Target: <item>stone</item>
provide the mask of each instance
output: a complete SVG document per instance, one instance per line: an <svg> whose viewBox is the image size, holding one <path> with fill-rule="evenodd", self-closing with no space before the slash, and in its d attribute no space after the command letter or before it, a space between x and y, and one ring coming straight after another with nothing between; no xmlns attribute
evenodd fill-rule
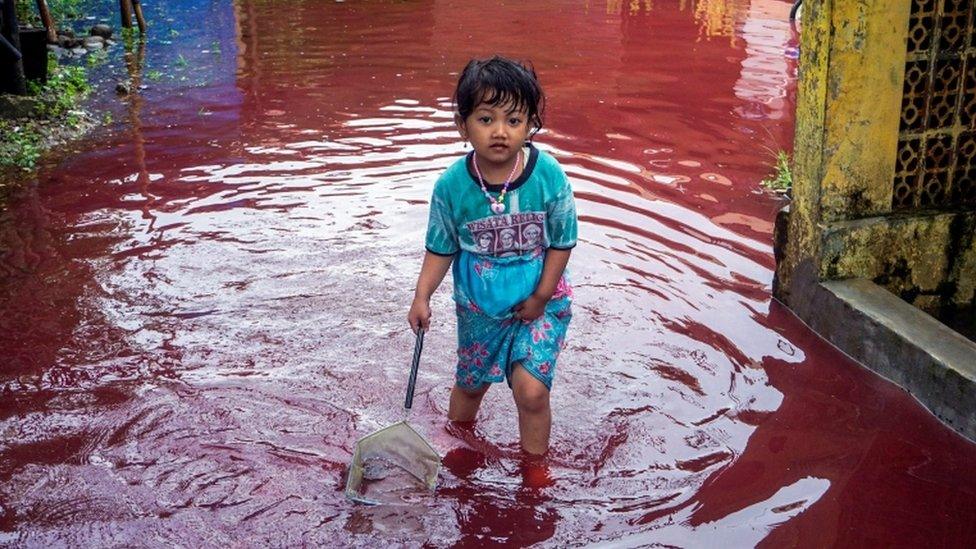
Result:
<svg viewBox="0 0 976 549"><path fill-rule="evenodd" d="M100 50L104 48L104 42L87 42L83 45L85 49L94 51L95 50Z"/></svg>
<svg viewBox="0 0 976 549"><path fill-rule="evenodd" d="M0 94L0 119L7 119L28 118L36 116L43 103L37 98L32 96L23 96L8 94Z"/></svg>
<svg viewBox="0 0 976 549"><path fill-rule="evenodd" d="M76 36L74 32L71 28L63 28L58 30L58 35L73 38Z"/></svg>
<svg viewBox="0 0 976 549"><path fill-rule="evenodd" d="M131 93L131 84L127 82L117 82L115 89L118 95L127 95Z"/></svg>
<svg viewBox="0 0 976 549"><path fill-rule="evenodd" d="M112 28L106 24L101 23L93 26L90 30L90 35L95 36L101 37L107 39L111 37L113 32Z"/></svg>
<svg viewBox="0 0 976 549"><path fill-rule="evenodd" d="M85 48L81 47L76 47L71 50L71 51L74 55L79 56L84 55L88 52Z"/></svg>
<svg viewBox="0 0 976 549"><path fill-rule="evenodd" d="M82 46L82 41L76 38L68 36L59 36L58 40L58 44L63 48L68 49L73 49Z"/></svg>
<svg viewBox="0 0 976 549"><path fill-rule="evenodd" d="M68 50L57 45L52 44L48 44L47 47L48 51L52 53L57 57L60 58L64 56L69 54Z"/></svg>
<svg viewBox="0 0 976 549"><path fill-rule="evenodd" d="M89 36L84 38L83 42L86 48L90 44L94 44L96 43L103 46L105 41L104 37L98 36Z"/></svg>

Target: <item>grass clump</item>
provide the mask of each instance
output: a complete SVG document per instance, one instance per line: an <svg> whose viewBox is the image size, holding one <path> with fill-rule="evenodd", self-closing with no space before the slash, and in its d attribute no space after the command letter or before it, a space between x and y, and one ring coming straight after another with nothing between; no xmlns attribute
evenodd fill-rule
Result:
<svg viewBox="0 0 976 549"><path fill-rule="evenodd" d="M38 158L45 147L70 136L71 132L80 128L86 115L79 108L80 103L91 90L85 68L81 66L61 66L52 54L48 59L48 81L44 84L28 81L28 93L34 100L32 116L15 120L0 120L0 168L19 168L26 171L34 170Z"/></svg>
<svg viewBox="0 0 976 549"><path fill-rule="evenodd" d="M48 81L42 85L35 82L30 82L28 91L41 99L41 110L40 115L47 118L56 118L66 114L75 109L83 98L90 92L91 88L88 82L86 68L81 66L59 65L55 56L51 54L48 59Z"/></svg>
<svg viewBox="0 0 976 549"><path fill-rule="evenodd" d="M793 183L792 162L789 154L786 151L780 150L775 154L775 162L771 166L775 172L761 181L761 185L769 189L777 191L785 191L791 188Z"/></svg>
<svg viewBox="0 0 976 549"><path fill-rule="evenodd" d="M81 18L84 14L84 8L83 3L87 0L48 0L48 6L53 19L59 27L64 25L64 23ZM16 11L18 20L21 25L28 25L36 27L43 26L36 8L36 4L35 0L16 0Z"/></svg>
<svg viewBox="0 0 976 549"><path fill-rule="evenodd" d="M17 125L10 121L0 120L0 160L0 167L16 167L28 171L35 167L43 147L43 136L35 124Z"/></svg>

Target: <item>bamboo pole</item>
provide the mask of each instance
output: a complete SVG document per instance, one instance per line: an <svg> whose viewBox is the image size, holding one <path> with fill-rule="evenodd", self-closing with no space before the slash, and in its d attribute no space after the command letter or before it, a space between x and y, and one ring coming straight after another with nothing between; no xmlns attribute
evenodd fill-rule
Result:
<svg viewBox="0 0 976 549"><path fill-rule="evenodd" d="M52 44L57 43L57 29L50 12L46 0L36 0L36 4L42 21L47 31L47 41Z"/></svg>
<svg viewBox="0 0 976 549"><path fill-rule="evenodd" d="M136 17L139 29L141 34L145 34L147 26L143 14L140 0L131 0Z"/></svg>
<svg viewBox="0 0 976 549"><path fill-rule="evenodd" d="M120 6L121 26L124 28L132 28L132 10L130 0L119 0Z"/></svg>

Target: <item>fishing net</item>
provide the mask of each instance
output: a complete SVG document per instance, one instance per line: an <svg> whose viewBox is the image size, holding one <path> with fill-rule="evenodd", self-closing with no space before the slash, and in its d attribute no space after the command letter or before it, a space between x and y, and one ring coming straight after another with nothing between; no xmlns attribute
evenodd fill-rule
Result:
<svg viewBox="0 0 976 549"><path fill-rule="evenodd" d="M441 461L440 457L430 444L404 420L362 438L356 444L348 474L345 493L350 500L368 504L391 503L402 500L404 495L419 489L435 490Z"/></svg>

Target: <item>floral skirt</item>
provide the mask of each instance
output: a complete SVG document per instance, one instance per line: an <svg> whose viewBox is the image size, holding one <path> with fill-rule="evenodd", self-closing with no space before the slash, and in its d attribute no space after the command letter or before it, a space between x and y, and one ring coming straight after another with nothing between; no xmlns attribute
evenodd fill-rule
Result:
<svg viewBox="0 0 976 549"><path fill-rule="evenodd" d="M551 390L558 356L563 345L571 316L572 291L562 282L554 297L547 304L543 315L531 322L526 323L511 316L503 319L493 318L481 312L473 302L457 302L458 334L458 361L456 373L456 385L462 389L475 390L487 383L494 383L506 380L511 387L512 366L519 364L529 373Z"/></svg>

